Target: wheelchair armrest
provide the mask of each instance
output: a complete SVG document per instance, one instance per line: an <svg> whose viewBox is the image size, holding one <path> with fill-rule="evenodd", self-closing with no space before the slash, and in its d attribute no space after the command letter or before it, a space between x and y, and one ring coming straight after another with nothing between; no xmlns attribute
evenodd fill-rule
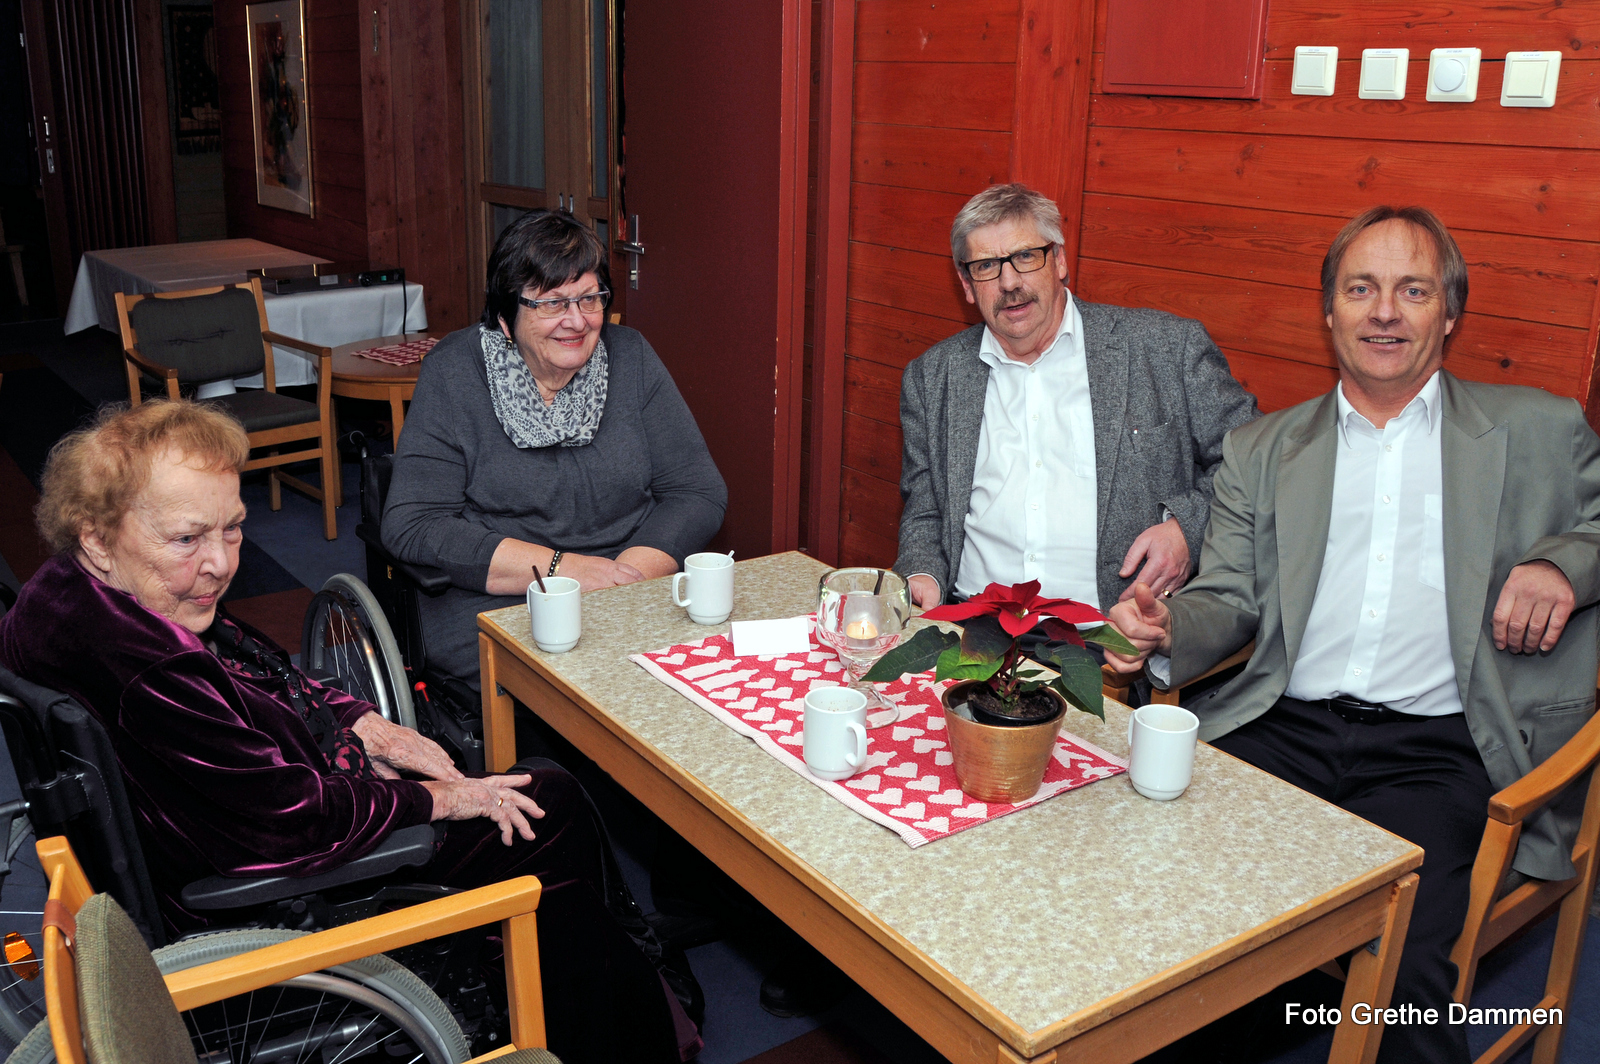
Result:
<svg viewBox="0 0 1600 1064"><path fill-rule="evenodd" d="M383 546L378 527L364 522L357 525L356 533L363 542L381 553L387 563L403 574L423 592L431 596L439 595L450 587L449 576L443 571L429 566L417 565L398 560Z"/></svg>
<svg viewBox="0 0 1600 1064"><path fill-rule="evenodd" d="M257 906L376 878L404 868L425 865L434 855L436 833L430 823L395 831L372 851L330 872L304 877L279 876L250 878L214 876L186 885L180 893L184 907L197 911L221 910Z"/></svg>

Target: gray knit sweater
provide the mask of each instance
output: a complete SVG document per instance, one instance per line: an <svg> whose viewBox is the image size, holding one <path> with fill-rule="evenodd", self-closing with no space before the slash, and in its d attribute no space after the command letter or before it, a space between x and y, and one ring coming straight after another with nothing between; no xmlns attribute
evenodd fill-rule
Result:
<svg viewBox="0 0 1600 1064"><path fill-rule="evenodd" d="M721 526L728 494L695 422L663 364L638 331L608 324L602 330L609 357L608 393L600 427L590 445L520 449L509 440L493 412L476 324L445 337L426 357L396 451L393 477L382 521L383 542L399 559L444 569L454 586L439 597L419 596L429 666L478 687L477 613L522 601L485 593L490 560L501 541L509 537L565 551L613 558L632 545L658 548L678 561L703 547Z"/></svg>

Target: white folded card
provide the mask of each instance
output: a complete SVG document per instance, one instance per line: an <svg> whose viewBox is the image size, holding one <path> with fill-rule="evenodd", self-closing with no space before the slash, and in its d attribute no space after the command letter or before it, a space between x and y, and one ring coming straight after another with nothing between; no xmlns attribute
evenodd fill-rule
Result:
<svg viewBox="0 0 1600 1064"><path fill-rule="evenodd" d="M810 650L809 619L806 615L788 618L754 621L736 621L731 624L734 655L740 657L754 656L759 657L806 653Z"/></svg>

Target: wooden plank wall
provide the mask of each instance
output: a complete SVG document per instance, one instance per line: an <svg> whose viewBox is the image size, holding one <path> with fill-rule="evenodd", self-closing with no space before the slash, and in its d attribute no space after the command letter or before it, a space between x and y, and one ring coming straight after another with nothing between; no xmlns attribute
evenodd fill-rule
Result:
<svg viewBox="0 0 1600 1064"><path fill-rule="evenodd" d="M1324 392L1336 378L1317 291L1321 255L1345 219L1376 203L1417 203L1435 209L1456 234L1472 270L1472 297L1449 347L1448 367L1467 378L1538 386L1588 403L1594 374L1600 242L1600 140L1591 127L1600 108L1600 6L1547 0L1465 0L1449 5L1353 0L1333 8L1317 0L1275 0L1268 12L1265 90L1259 102L1100 94L1105 0L860 0L857 27L839 564L889 564L894 558L900 507L898 397L901 369L929 345L980 319L962 297L949 260L948 224L966 198L997 180L1024 179L1059 199L1066 214L1073 290L1089 299L1169 310L1204 321L1240 378L1271 411ZM1563 51L1557 106L1547 111L1498 106L1504 53L1537 48ZM1469 105L1429 104L1422 99L1431 48L1482 47L1479 101ZM1359 101L1355 91L1363 47L1409 47L1412 59L1406 101ZM1294 46L1338 45L1340 78L1332 98L1289 94ZM1057 68L1041 70L1028 48L1036 20L1088 17L1094 4L1093 34L1056 30ZM1086 132L1074 133L1063 81L1077 63L1093 63ZM1065 155L1047 166L1027 153L1032 145L1063 143Z"/></svg>
<svg viewBox="0 0 1600 1064"><path fill-rule="evenodd" d="M359 53L362 5L355 0L304 0L306 32L315 217L259 205L256 198L252 114L244 0L216 0L214 5L223 129L223 160L229 236L254 238L340 261L368 259L366 168L363 143L361 63Z"/></svg>
<svg viewBox="0 0 1600 1064"><path fill-rule="evenodd" d="M1320 0L1275 0L1269 10L1263 99L1227 101L1098 94L1091 97L1079 291L1095 300L1156 307L1201 319L1227 355L1233 370L1269 411L1301 401L1332 386L1335 362L1317 295L1321 256L1344 220L1373 204L1416 204L1433 209L1454 232L1470 266L1471 290L1467 311L1446 348L1448 368L1468 379L1535 386L1587 402L1594 369L1596 290L1600 269L1600 148L1594 125L1600 105L1600 5L1543 0L1465 0L1445 6L1361 0L1331 7ZM1503 108L1498 104L1506 51L1559 50L1564 53L1555 108ZM1478 47L1484 51L1476 103L1432 104L1424 99L1429 51L1438 47ZM1411 56L1406 101L1371 101L1356 97L1362 48L1407 47ZM1338 46L1338 77L1333 97L1293 96L1289 90L1296 45ZM1094 61L1098 89L1105 9L1102 0Z"/></svg>

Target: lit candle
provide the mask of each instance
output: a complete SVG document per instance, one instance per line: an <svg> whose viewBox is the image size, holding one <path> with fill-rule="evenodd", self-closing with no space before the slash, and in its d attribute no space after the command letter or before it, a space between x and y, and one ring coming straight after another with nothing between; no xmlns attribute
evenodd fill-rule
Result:
<svg viewBox="0 0 1600 1064"><path fill-rule="evenodd" d="M875 638L880 634L877 627L870 619L858 619L847 624L845 633L848 638L866 640Z"/></svg>

